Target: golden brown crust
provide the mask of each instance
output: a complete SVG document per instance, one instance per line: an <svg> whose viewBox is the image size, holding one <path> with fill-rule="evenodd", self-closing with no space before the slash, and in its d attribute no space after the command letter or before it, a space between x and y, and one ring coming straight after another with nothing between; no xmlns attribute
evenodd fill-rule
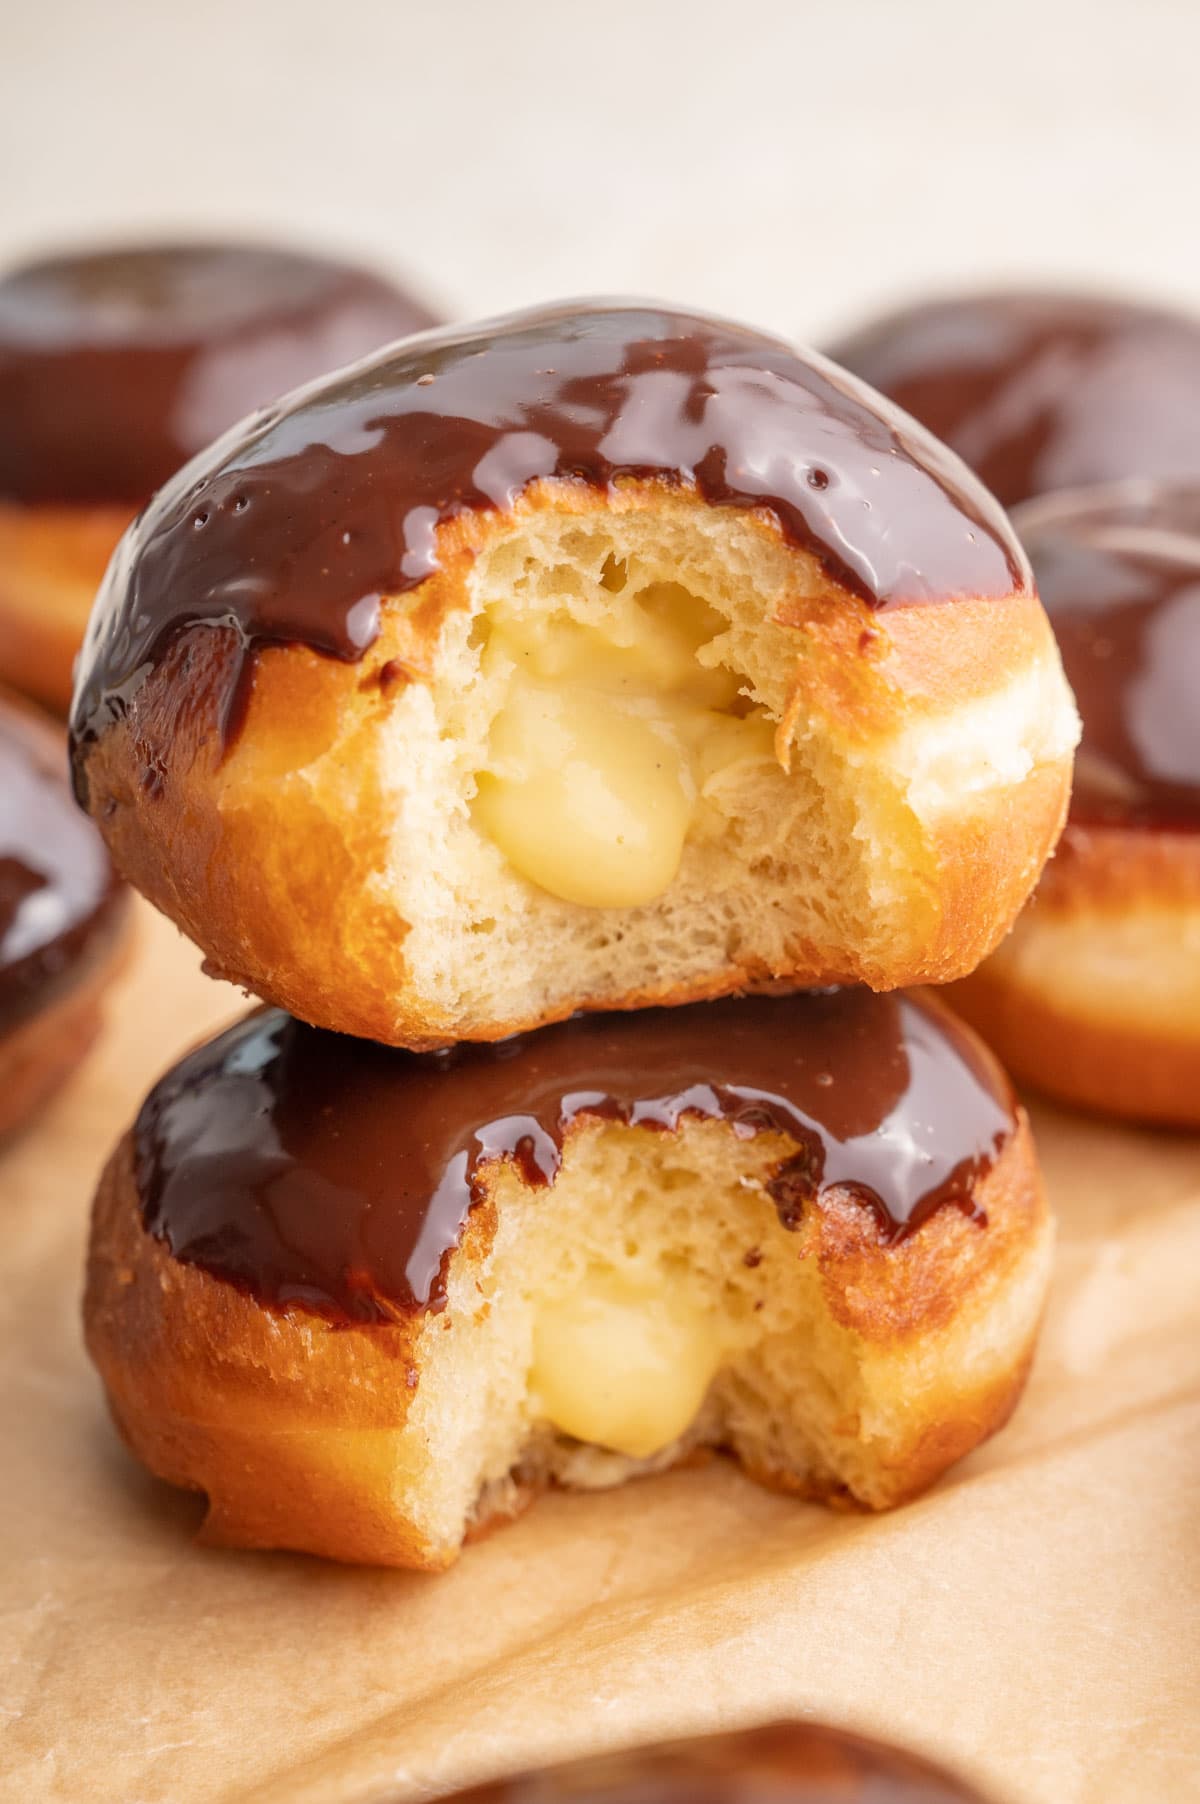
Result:
<svg viewBox="0 0 1200 1804"><path fill-rule="evenodd" d="M1010 940L975 973L949 989L949 997L1018 1078L1055 1097L1102 1113L1185 1128L1200 1127L1200 1021L1195 1012L1195 991L1200 973L1200 833L1152 832L1143 828L1087 828L1071 825ZM1127 935L1143 915L1148 925L1137 941ZM1112 942L1112 961L1103 957Z"/></svg>
<svg viewBox="0 0 1200 1804"><path fill-rule="evenodd" d="M892 1351L945 1330L952 1324L970 1293L1005 1283L1019 1265L1047 1214L1028 1121L1022 1110L1016 1132L975 1194L987 1222L985 1228L951 1204L939 1208L917 1231L891 1244L880 1236L870 1213L851 1197L832 1190L806 1216L807 1230L823 1277L826 1301L834 1318L873 1346Z"/></svg>
<svg viewBox="0 0 1200 1804"><path fill-rule="evenodd" d="M301 1549L345 1561L435 1569L450 1563L459 1549L432 1546L395 1508L389 1436L403 1429L421 1382L422 1334L449 1326L448 1315L410 1316L388 1324L333 1325L300 1309L269 1309L242 1290L178 1260L143 1227L133 1168L132 1135L124 1137L102 1177L94 1210L84 1311L87 1347L105 1382L114 1419L131 1450L159 1477L208 1496L202 1539L228 1545ZM1022 1113L1017 1130L976 1192L987 1227L945 1205L906 1240L888 1245L872 1213L849 1196L831 1192L805 1212L795 1236L797 1259L815 1261L830 1314L858 1335L864 1356L903 1362L919 1354L923 1381L921 1412L904 1445L895 1445L868 1505L882 1508L915 1494L1007 1420L1024 1384L1033 1345L1033 1330L1021 1334L974 1386L963 1386L953 1355L953 1333L966 1320L1003 1311L1006 1298L1045 1266L1051 1229L1028 1124ZM496 1232L496 1212L489 1188L469 1218L455 1263L472 1271L484 1261ZM750 1476L777 1488L844 1506L855 1502L838 1481L804 1482L779 1467L756 1465ZM513 1514L544 1482L521 1473L493 1508L501 1518ZM475 1529L490 1521L491 1499Z"/></svg>
<svg viewBox="0 0 1200 1804"><path fill-rule="evenodd" d="M1036 1343L1030 1339L1005 1371L975 1388L968 1398L959 1398L955 1415L930 1422L886 1475L887 1501L870 1507L844 1487L799 1483L780 1467L760 1464L744 1455L738 1460L747 1475L765 1488L848 1513L861 1513L869 1507L890 1509L908 1503L927 1491L944 1473L1006 1426L1021 1399L1033 1360Z"/></svg>
<svg viewBox="0 0 1200 1804"><path fill-rule="evenodd" d="M55 1094L87 1056L101 1031L109 989L129 961L134 940L132 911L121 906L103 948L90 954L65 990L60 989L51 1002L0 1034L0 1139L24 1126L34 1113Z"/></svg>
<svg viewBox="0 0 1200 1804"><path fill-rule="evenodd" d="M302 1311L272 1313L236 1287L173 1259L166 1247L144 1231L133 1174L131 1137L124 1138L102 1176L94 1210L84 1309L87 1346L105 1381L113 1417L129 1447L155 1474L180 1487L206 1491L210 1505L201 1538L215 1544L301 1548L354 1562L436 1567L406 1524L380 1512L381 1477L358 1466L348 1446L342 1458L320 1460L304 1442L324 1433L403 1427L415 1391L416 1317L363 1330L340 1330Z"/></svg>
<svg viewBox="0 0 1200 1804"><path fill-rule="evenodd" d="M1200 1020L1194 1004L1200 981L1200 833L1070 825L1014 933L997 954L947 993L955 1008L978 1030L1017 1078L1059 1099L1097 1112L1166 1125L1200 1128ZM1144 916L1147 928L1132 941L1128 931Z"/></svg>
<svg viewBox="0 0 1200 1804"><path fill-rule="evenodd" d="M1168 1040L1161 1033L1087 1021L1012 986L987 967L955 988L954 1000L966 1019L1003 1055L1020 1080L1054 1098L1098 1113L1169 1126L1200 1128L1200 1041Z"/></svg>
<svg viewBox="0 0 1200 1804"><path fill-rule="evenodd" d="M963 598L951 604L904 608L876 615L842 592L813 611L805 623L807 637L828 650L827 659L799 658L787 717L829 722L866 753L888 740L900 724L911 732L933 723L950 708L993 695L1020 680L1053 646L1052 631L1036 595L1020 594L998 602ZM850 970L831 981L865 981L878 990L942 982L973 968L998 944L1030 893L1063 828L1070 792L1071 759L1065 755L1034 768L1024 778L1018 796L1006 789L1003 801L965 794L928 835L929 862L939 873L935 932L920 946L920 963L899 967ZM897 922L897 944L904 945L904 925ZM862 634L871 635L864 654L858 651ZM823 980L806 975L800 981L814 984Z"/></svg>
<svg viewBox="0 0 1200 1804"><path fill-rule="evenodd" d="M864 982L879 990L947 980L973 968L1012 924L1061 828L1069 789L1070 755L1061 749L998 792L981 791L938 813L927 827L923 863L935 876L914 886L911 917L898 920L890 959L852 948L836 969L825 950L792 939L787 970L768 969L752 950L717 964L697 981L572 994L561 1007L529 1017L465 1021L438 1009L415 983L404 951L406 925L364 873L386 868L392 820L382 798L360 788L351 811L330 809L304 785L281 783L286 772L310 766L337 740L341 768L366 772L395 680L419 681L428 672L444 617L466 606L468 568L507 517L461 515L439 530L439 570L400 604L386 604L380 638L359 663L342 663L301 646L267 647L259 652L245 724L230 755L224 757L218 711L237 652L230 629L198 626L180 636L134 697L126 716L83 752L88 803L123 874L202 948L211 970L310 1022L381 1041L420 1047L463 1037L493 1039L564 1017L576 1008L631 1008L704 999L763 987L783 976L805 985ZM826 578L814 593L810 559L785 624L802 630L784 723L800 718L867 759L905 727L917 732L954 704L987 697L1058 656L1040 602L1031 595L874 611ZM574 488L527 494L520 509L627 510L663 505L659 485L630 482L610 496ZM778 542L780 529L767 516L750 515L752 525ZM703 507L701 500L672 493L672 505Z"/></svg>
<svg viewBox="0 0 1200 1804"><path fill-rule="evenodd" d="M95 595L113 549L131 519L130 508L118 505L29 505L0 501L0 680L63 715L71 701L73 668Z"/></svg>

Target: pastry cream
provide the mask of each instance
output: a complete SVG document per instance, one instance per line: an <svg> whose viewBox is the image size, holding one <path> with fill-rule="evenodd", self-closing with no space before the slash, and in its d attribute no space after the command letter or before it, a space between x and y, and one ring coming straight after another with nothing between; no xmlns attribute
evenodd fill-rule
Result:
<svg viewBox="0 0 1200 1804"><path fill-rule="evenodd" d="M749 710L734 672L700 663L696 653L724 628L721 618L676 584L655 584L596 627L559 614L495 620L483 655L485 672L507 671L504 699L491 729L488 769L479 773L474 819L520 873L561 899L599 907L631 906L651 901L669 888L712 779L735 764L773 759L773 725L761 710Z"/></svg>
<svg viewBox="0 0 1200 1804"><path fill-rule="evenodd" d="M633 1458L647 1458L678 1439L694 1421L720 1362L721 1350L712 1319L689 1298L683 1285L660 1273L646 1287L612 1271L595 1270L572 1294L538 1309L530 1385L543 1414L557 1428L579 1440L611 1449Z"/></svg>

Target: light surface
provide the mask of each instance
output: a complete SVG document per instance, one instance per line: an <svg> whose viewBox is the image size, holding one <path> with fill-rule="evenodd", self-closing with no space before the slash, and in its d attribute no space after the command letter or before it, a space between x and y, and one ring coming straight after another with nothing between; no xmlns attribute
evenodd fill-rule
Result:
<svg viewBox="0 0 1200 1804"><path fill-rule="evenodd" d="M766 0L749 10L711 0L610 0L599 6L489 0L212 0L197 9L148 0L11 2L0 9L0 258L68 236L166 227L263 229L366 255L422 280L447 309L470 316L566 293L634 290L707 306L802 335L828 336L880 303L935 285L996 277L1086 279L1185 300L1200 296L1200 245L1187 209L1200 161L1195 123L1200 9L1184 1L1010 0L1002 7L964 7L955 0L843 0L842 5Z"/></svg>

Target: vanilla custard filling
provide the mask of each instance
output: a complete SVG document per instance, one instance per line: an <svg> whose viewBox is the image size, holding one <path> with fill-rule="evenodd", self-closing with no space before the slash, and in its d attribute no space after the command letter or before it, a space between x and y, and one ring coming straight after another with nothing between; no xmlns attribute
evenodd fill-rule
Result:
<svg viewBox="0 0 1200 1804"><path fill-rule="evenodd" d="M494 615L482 657L484 673L503 678L503 699L491 727L487 768L478 773L473 820L523 876L561 899L596 907L626 907L652 901L671 886L689 834L703 830L706 799L716 778L737 765L774 759L772 722L740 694L741 679L731 670L698 662L698 651L725 629L722 619L679 585L664 583L646 588L597 626L566 615Z"/></svg>
<svg viewBox="0 0 1200 1804"><path fill-rule="evenodd" d="M538 1308L530 1386L538 1410L555 1428L572 1437L637 1459L648 1458L685 1434L697 1415L721 1360L721 1346L712 1318L691 1301L682 1282L673 1286L667 1274L658 1274L652 1288L611 1271L594 1271L568 1296Z"/></svg>

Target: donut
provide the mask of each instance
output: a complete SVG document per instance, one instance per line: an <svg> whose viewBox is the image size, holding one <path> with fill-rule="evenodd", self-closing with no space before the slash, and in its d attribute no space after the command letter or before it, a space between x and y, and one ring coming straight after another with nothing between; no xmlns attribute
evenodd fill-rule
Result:
<svg viewBox="0 0 1200 1804"><path fill-rule="evenodd" d="M1024 1384L1047 1284L1053 1234L1026 1120L993 1058L940 1004L862 989L741 999L576 1019L509 1042L416 1053L329 1034L275 1010L258 1011L184 1058L153 1089L100 1181L93 1218L85 1306L86 1340L125 1442L153 1474L207 1496L204 1540L231 1546L298 1549L340 1560L438 1570L453 1562L465 1539L511 1514L549 1484L595 1490L723 1448L755 1479L799 1496L877 1511L914 1495L1006 1421Z"/></svg>
<svg viewBox="0 0 1200 1804"><path fill-rule="evenodd" d="M1200 481L1191 484L1129 483L1047 497L1014 515L1031 555L1082 715L1083 731L1067 830L1032 902L998 952L953 993L955 1002L981 1029L1017 1076L1056 1097L1110 1114L1183 1126L1200 1127L1200 626Z"/></svg>
<svg viewBox="0 0 1200 1804"><path fill-rule="evenodd" d="M1026 898L1061 827L1077 725L1048 624L1007 518L950 454L820 358L738 325L648 306L602 302L543 309L407 341L303 390L226 437L164 489L120 546L89 626L72 713L76 787L126 875L204 949L211 969L314 1025L415 1048L511 1035L579 1011L694 1001L775 982L888 988L961 976L997 942Z"/></svg>
<svg viewBox="0 0 1200 1804"><path fill-rule="evenodd" d="M100 1029L105 992L122 961L128 938L127 894L118 883L99 832L75 809L66 779L66 756L62 733L25 704L0 694L0 1138L24 1124L81 1062Z"/></svg>
<svg viewBox="0 0 1200 1804"><path fill-rule="evenodd" d="M832 357L893 400L956 451L1006 507L1054 490L1137 477L1200 477L1200 320L1156 306L1084 293L998 292L943 297L885 315L830 347Z"/></svg>
<svg viewBox="0 0 1200 1804"><path fill-rule="evenodd" d="M94 596L113 548L134 514L179 467L239 417L274 396L382 343L432 323L432 317L414 297L360 268L294 251L237 243L170 243L72 252L25 264L0 279L0 678L61 712L70 701L72 666Z"/></svg>
<svg viewBox="0 0 1200 1804"><path fill-rule="evenodd" d="M493 1780L450 1795L447 1804L985 1804L980 1793L940 1767L898 1748L822 1723L797 1719L579 1759L558 1766Z"/></svg>

